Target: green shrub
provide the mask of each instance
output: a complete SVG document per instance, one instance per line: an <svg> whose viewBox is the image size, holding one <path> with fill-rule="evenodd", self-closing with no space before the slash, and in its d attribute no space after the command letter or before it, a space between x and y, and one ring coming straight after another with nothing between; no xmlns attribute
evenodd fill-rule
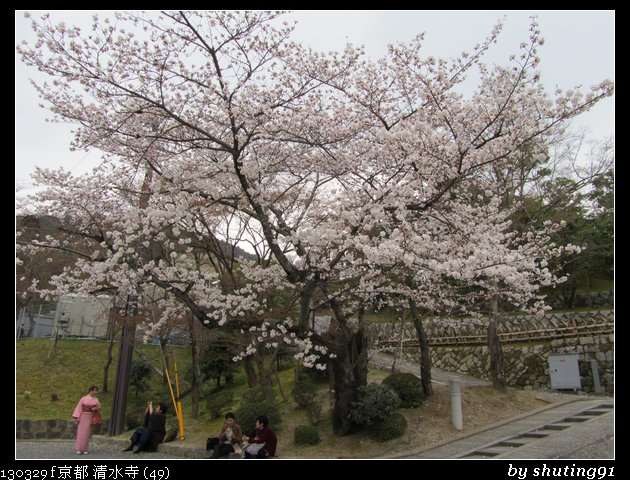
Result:
<svg viewBox="0 0 630 480"><path fill-rule="evenodd" d="M395 412L385 419L373 424L367 432L369 437L373 440L381 442L387 441L401 436L406 432L407 426L407 422L404 416L398 412Z"/></svg>
<svg viewBox="0 0 630 480"><path fill-rule="evenodd" d="M297 426L294 431L294 443L297 445L314 445L319 444L321 440L317 431L313 426Z"/></svg>
<svg viewBox="0 0 630 480"><path fill-rule="evenodd" d="M150 365L145 360L132 360L129 375L129 385L135 388L135 398L138 398L140 393L148 389L148 381L149 377L152 372Z"/></svg>
<svg viewBox="0 0 630 480"><path fill-rule="evenodd" d="M255 404L266 403L266 398L261 386L257 386L259 387L252 388L246 391L242 396L241 405L250 404Z"/></svg>
<svg viewBox="0 0 630 480"><path fill-rule="evenodd" d="M328 368L324 370L320 370L316 368L310 368L301 366L299 374L300 379L305 378L316 384L321 384L329 382L329 373Z"/></svg>
<svg viewBox="0 0 630 480"><path fill-rule="evenodd" d="M215 393L207 397L206 406L207 412L212 419L218 418L227 412L226 407L230 407L234 400L234 396L232 392L228 391L220 391L222 392Z"/></svg>
<svg viewBox="0 0 630 480"><path fill-rule="evenodd" d="M392 388L397 393L401 400L401 407L403 408L416 407L422 404L425 399L421 379L410 373L394 373L385 378L382 383Z"/></svg>
<svg viewBox="0 0 630 480"><path fill-rule="evenodd" d="M310 406L313 402L315 398L316 394L316 388L312 381L308 380L307 377L303 377L296 385L293 390L293 397L296 402L300 408L306 408Z"/></svg>
<svg viewBox="0 0 630 480"><path fill-rule="evenodd" d="M240 425L242 430L245 435L250 436L254 433L256 421L256 418L260 415L266 415L269 420L269 425L273 430L277 430L277 426L281 421L281 417L278 408L275 406L271 406L265 403L247 403L241 405L235 412L236 422Z"/></svg>
<svg viewBox="0 0 630 480"><path fill-rule="evenodd" d="M371 384L358 388L358 401L352 402L351 407L350 419L357 424L369 426L388 417L392 414L400 407L401 401L397 393L387 385Z"/></svg>
<svg viewBox="0 0 630 480"><path fill-rule="evenodd" d="M323 406L320 401L314 400L308 408L306 414L310 424L314 426L319 424L322 419L323 410Z"/></svg>
<svg viewBox="0 0 630 480"><path fill-rule="evenodd" d="M232 347L213 343L208 345L203 349L199 368L203 376L207 380L213 380L217 387L221 387L221 378L224 378L226 384L231 383L237 370L237 366L232 359L239 352ZM216 337L216 341L225 340L230 341L231 337L223 333L215 333ZM189 379L192 375L192 365L188 371Z"/></svg>
<svg viewBox="0 0 630 480"><path fill-rule="evenodd" d="M129 397L125 414L125 421L127 429L134 429L142 425L144 418L144 413L146 409L146 402L142 401L140 402L133 398L134 397Z"/></svg>

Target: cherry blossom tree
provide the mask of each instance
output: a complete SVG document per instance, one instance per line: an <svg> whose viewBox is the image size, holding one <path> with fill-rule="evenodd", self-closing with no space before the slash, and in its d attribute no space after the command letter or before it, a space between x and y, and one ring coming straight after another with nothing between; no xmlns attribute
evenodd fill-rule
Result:
<svg viewBox="0 0 630 480"><path fill-rule="evenodd" d="M437 274L481 282L492 293L518 284L519 295L533 295L531 270L545 276L540 258L527 258L526 252L512 263L525 268L494 267L487 251L510 244L499 220L486 206L486 218L474 214L462 187L536 137L542 139L561 124L612 93L613 85L606 80L586 94L577 89L546 96L536 69L542 39L533 21L529 38L507 66L488 67L480 60L500 34L500 24L481 45L451 61L421 56L422 35L407 44L391 47L388 56L375 62L365 58L361 49L348 44L342 53L320 54L289 40L291 31L273 12L199 12L117 13L115 20L95 18L90 32L51 23L47 17L32 22L40 40L17 47L24 61L50 75L53 83L36 86L56 119L78 123L74 148L95 147L107 153L101 171L77 180L61 173L40 173L41 181L55 184L53 189L39 198L42 210L82 220L77 228L100 247L84 253L59 282L59 292L72 286L95 291L104 286L128 292L157 287L169 293L162 310L185 308L209 328L248 317L265 320L265 291L282 287L297 297L291 328L279 323L273 337L295 338L309 364L320 365L313 355L329 355L335 378L334 431L342 436L350 431L350 408L358 387L366 382L367 348L364 322L352 323L351 317L382 294L379 289L401 264L410 267L412 277L422 278L419 257ZM219 225L212 219L228 216L266 258L257 264L242 267L244 282L228 286L220 269L196 269L191 258L195 242L208 245ZM441 215L462 208L460 236L471 235L482 244L472 251L468 240L455 254L458 238L450 238ZM334 313L335 331L325 336L309 331L309 316L315 307L327 307ZM469 99L457 91L475 66L480 74L478 89ZM260 337L269 328L263 323L253 327ZM484 265L484 279L471 273ZM144 194L146 209L136 206Z"/></svg>

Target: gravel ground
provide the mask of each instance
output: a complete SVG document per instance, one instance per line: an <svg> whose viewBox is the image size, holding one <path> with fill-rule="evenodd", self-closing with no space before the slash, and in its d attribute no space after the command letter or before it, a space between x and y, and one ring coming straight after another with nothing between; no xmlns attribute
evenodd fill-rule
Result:
<svg viewBox="0 0 630 480"><path fill-rule="evenodd" d="M611 459L615 458L614 451L614 435L602 439L592 444L559 457L561 459L577 458L586 459Z"/></svg>

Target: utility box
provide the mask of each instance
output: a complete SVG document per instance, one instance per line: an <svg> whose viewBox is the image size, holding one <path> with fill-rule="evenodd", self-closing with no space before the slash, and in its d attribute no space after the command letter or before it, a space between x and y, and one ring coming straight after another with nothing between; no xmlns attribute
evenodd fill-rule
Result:
<svg viewBox="0 0 630 480"><path fill-rule="evenodd" d="M581 382L578 362L579 354L559 354L557 355L550 355L548 359L551 382L551 388L560 390L564 389L581 390Z"/></svg>

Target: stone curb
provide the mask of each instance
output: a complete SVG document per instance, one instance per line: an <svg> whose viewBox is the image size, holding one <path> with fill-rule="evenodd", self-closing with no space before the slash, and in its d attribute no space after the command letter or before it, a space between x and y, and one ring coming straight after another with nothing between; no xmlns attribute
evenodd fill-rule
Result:
<svg viewBox="0 0 630 480"><path fill-rule="evenodd" d="M204 448L193 447L179 444L179 439L172 442L159 444L157 451L161 453L183 458L198 459L207 459L209 454ZM119 446L121 451L129 445L129 439L116 438L100 435L93 435L91 440L98 444L105 444Z"/></svg>

